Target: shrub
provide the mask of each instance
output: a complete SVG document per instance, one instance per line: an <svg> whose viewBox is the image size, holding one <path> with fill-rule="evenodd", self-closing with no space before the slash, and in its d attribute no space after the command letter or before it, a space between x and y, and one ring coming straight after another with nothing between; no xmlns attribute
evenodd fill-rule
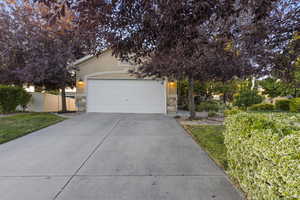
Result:
<svg viewBox="0 0 300 200"><path fill-rule="evenodd" d="M200 112L207 111L207 112L212 111L218 112L221 108L220 104L218 102L214 101L204 101L206 102L202 102L197 106L196 110Z"/></svg>
<svg viewBox="0 0 300 200"><path fill-rule="evenodd" d="M289 107L291 112L300 112L300 98L293 98L295 99L291 99L290 102Z"/></svg>
<svg viewBox="0 0 300 200"><path fill-rule="evenodd" d="M242 108L246 108L252 105L261 103L263 101L263 97L262 96L258 94L257 90L253 90L247 89L246 90L242 90L241 92L234 96L234 98L233 105Z"/></svg>
<svg viewBox="0 0 300 200"><path fill-rule="evenodd" d="M281 100L276 100L275 105L276 110L287 111L289 111L289 107L290 101L289 99L279 99Z"/></svg>
<svg viewBox="0 0 300 200"><path fill-rule="evenodd" d="M233 109L228 109L224 111L224 116L234 115L238 113L243 112L241 110L236 107L231 108Z"/></svg>
<svg viewBox="0 0 300 200"><path fill-rule="evenodd" d="M300 161L300 128L296 122L300 120L300 115L285 113L286 114L278 113L252 113L242 112L235 115L230 115L225 121L226 129L224 133L225 139L225 144L227 148L227 155L229 168L228 172L239 184L244 191L249 195L250 199L258 200L271 199L300 199L300 169L299 165Z"/></svg>
<svg viewBox="0 0 300 200"><path fill-rule="evenodd" d="M274 105L269 103L262 103L260 104L255 104L249 107L248 110L253 111L273 111L274 109Z"/></svg>
<svg viewBox="0 0 300 200"><path fill-rule="evenodd" d="M208 112L208 117L217 117L219 115L215 112L213 111L209 111L211 112Z"/></svg>
<svg viewBox="0 0 300 200"><path fill-rule="evenodd" d="M26 108L31 99L32 95L31 94L27 92L23 89L23 90L20 91L20 99L19 104L23 109L24 112Z"/></svg>
<svg viewBox="0 0 300 200"><path fill-rule="evenodd" d="M26 92L23 88L14 86L0 85L0 105L1 109L0 110L4 113L15 112L17 105L26 106L30 99L31 95Z"/></svg>

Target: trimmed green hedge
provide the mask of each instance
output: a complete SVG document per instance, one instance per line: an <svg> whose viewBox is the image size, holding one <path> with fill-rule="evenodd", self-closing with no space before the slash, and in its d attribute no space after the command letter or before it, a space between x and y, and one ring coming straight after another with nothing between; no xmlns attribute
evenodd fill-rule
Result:
<svg viewBox="0 0 300 200"><path fill-rule="evenodd" d="M218 112L219 110L219 104L217 102L213 101L204 101L206 102L201 102L198 106L197 104L196 110L200 112L207 111L207 112L212 111Z"/></svg>
<svg viewBox="0 0 300 200"><path fill-rule="evenodd" d="M291 112L300 112L300 98L293 98L295 99L291 99L290 102L289 107Z"/></svg>
<svg viewBox="0 0 300 200"><path fill-rule="evenodd" d="M229 167L229 173L240 185L243 190L249 195L250 199L259 200L293 200L300 199L300 126L299 128L300 115L284 113L252 113L242 112L227 117L225 121L226 131L224 132L225 140L225 144L227 148L227 155Z"/></svg>
<svg viewBox="0 0 300 200"><path fill-rule="evenodd" d="M249 107L248 110L253 111L273 111L274 109L274 105L269 103L262 103L260 104L255 104Z"/></svg>
<svg viewBox="0 0 300 200"><path fill-rule="evenodd" d="M287 111L289 111L289 107L290 101L289 99L279 99L281 100L276 100L275 105L276 110Z"/></svg>
<svg viewBox="0 0 300 200"><path fill-rule="evenodd" d="M5 85L0 85L0 111L4 113L7 113L14 112L19 105L23 107L23 110L29 102L31 98L31 95L25 91L22 87L13 86Z"/></svg>

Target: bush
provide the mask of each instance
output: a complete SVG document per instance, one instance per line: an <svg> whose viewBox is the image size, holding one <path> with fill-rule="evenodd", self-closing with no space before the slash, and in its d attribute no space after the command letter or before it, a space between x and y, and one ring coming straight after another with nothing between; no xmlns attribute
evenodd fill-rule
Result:
<svg viewBox="0 0 300 200"><path fill-rule="evenodd" d="M255 104L249 107L248 110L253 111L273 111L274 109L274 105L269 103L262 103L260 104Z"/></svg>
<svg viewBox="0 0 300 200"><path fill-rule="evenodd" d="M211 111L218 112L218 111L223 109L224 106L220 103L216 101L204 101L206 102L202 102L197 106L196 110L200 112L206 111L207 112Z"/></svg>
<svg viewBox="0 0 300 200"><path fill-rule="evenodd" d="M285 111L289 111L289 107L290 101L289 99L279 99L281 100L276 100L275 105L276 110Z"/></svg>
<svg viewBox="0 0 300 200"><path fill-rule="evenodd" d="M261 103L263 101L263 97L262 96L258 94L257 90L253 90L247 89L246 90L242 90L239 94L235 95L234 98L233 105L244 109L252 105Z"/></svg>
<svg viewBox="0 0 300 200"><path fill-rule="evenodd" d="M24 112L25 110L26 109L28 104L30 101L32 96L31 94L27 92L23 89L23 90L20 91L20 99L19 104L23 109Z"/></svg>
<svg viewBox="0 0 300 200"><path fill-rule="evenodd" d="M211 112L208 112L208 117L217 117L219 115L215 112L213 111L209 111Z"/></svg>
<svg viewBox="0 0 300 200"><path fill-rule="evenodd" d="M233 109L228 109L224 111L224 115L225 117L230 115L234 115L238 113L243 112L241 110L236 107L231 108Z"/></svg>
<svg viewBox="0 0 300 200"><path fill-rule="evenodd" d="M295 98L290 100L289 108L291 112L300 112L300 98Z"/></svg>
<svg viewBox="0 0 300 200"><path fill-rule="evenodd" d="M242 112L235 115L230 115L225 121L226 129L224 133L225 139L225 144L227 148L227 155L229 168L228 172L239 184L244 191L249 195L250 199L258 200L281 199L300 199L300 169L299 165L300 161L300 127L296 125L300 118L300 115L285 113L286 114L278 113L250 113Z"/></svg>
<svg viewBox="0 0 300 200"><path fill-rule="evenodd" d="M23 107L27 105L31 97L31 95L26 92L23 88L14 86L0 85L0 105L1 109L0 109L3 113L7 113L14 112L16 109L18 105L21 105Z"/></svg>

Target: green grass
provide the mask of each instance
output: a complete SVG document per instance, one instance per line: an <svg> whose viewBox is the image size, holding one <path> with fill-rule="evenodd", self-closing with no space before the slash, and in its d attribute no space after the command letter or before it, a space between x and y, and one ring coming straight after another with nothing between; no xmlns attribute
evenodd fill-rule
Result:
<svg viewBox="0 0 300 200"><path fill-rule="evenodd" d="M212 159L218 164L226 170L228 166L227 162L226 149L226 148L224 144L224 137L222 133L225 129L226 128L222 125L199 125L195 126L189 126L187 127L189 131L200 146L205 149Z"/></svg>
<svg viewBox="0 0 300 200"><path fill-rule="evenodd" d="M0 118L0 144L7 142L14 139L25 135L37 130L41 129L59 122L64 120L65 118L52 114L48 113L26 113L22 114L18 114L13 116L3 117Z"/></svg>

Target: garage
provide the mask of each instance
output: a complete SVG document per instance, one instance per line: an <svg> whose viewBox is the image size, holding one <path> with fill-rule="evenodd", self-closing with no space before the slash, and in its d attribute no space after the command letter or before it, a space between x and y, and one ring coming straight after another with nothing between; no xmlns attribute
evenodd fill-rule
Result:
<svg viewBox="0 0 300 200"><path fill-rule="evenodd" d="M111 80L89 79L87 82L87 112L119 113L166 113L166 89L165 85L163 81L151 80Z"/></svg>

